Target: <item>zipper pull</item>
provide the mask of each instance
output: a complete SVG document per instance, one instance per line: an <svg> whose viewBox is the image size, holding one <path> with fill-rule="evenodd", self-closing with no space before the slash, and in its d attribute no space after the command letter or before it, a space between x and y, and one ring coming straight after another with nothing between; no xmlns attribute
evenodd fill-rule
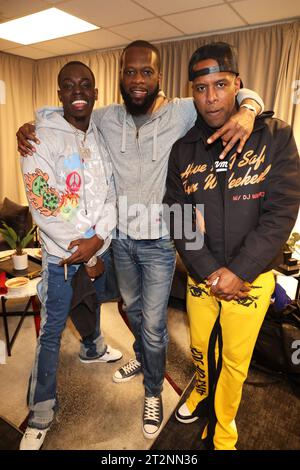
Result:
<svg viewBox="0 0 300 470"><path fill-rule="evenodd" d="M137 129L136 134L136 139L140 138L139 137L139 129Z"/></svg>

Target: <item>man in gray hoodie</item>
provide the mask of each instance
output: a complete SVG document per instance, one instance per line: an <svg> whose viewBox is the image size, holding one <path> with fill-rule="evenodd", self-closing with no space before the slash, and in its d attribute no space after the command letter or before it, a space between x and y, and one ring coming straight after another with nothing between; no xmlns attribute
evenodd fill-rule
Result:
<svg viewBox="0 0 300 470"><path fill-rule="evenodd" d="M85 282L94 296L93 307L95 321L87 335L81 341L80 360L85 363L98 362L114 362L122 358L121 352L106 345L100 331L100 322L96 304L107 300L106 284L112 262L109 248L111 241L111 232L115 226L115 191L111 167L105 146L91 118L92 111L97 94L93 72L85 65L79 62L70 62L61 69L58 77L59 97L63 104L63 116L50 109L37 114L37 133L42 142L34 156L21 161L27 197L33 217L39 228L43 257L43 269L42 280L38 286L38 291L42 306L41 311L41 328L37 346L35 362L31 375L28 398L30 411L28 426L21 441L20 450L38 450L41 446L54 417L54 412L57 407L56 386L56 377L61 336L70 310L73 291L72 286L76 274L83 273L81 280ZM84 269L78 270L84 262L86 271L91 278L96 278L92 285L87 277Z"/></svg>
<svg viewBox="0 0 300 470"><path fill-rule="evenodd" d="M167 341L167 306L175 264L175 249L163 220L161 206L164 194L169 155L174 142L184 135L195 124L196 112L192 98L168 100L160 90L160 54L155 46L145 41L135 41L127 46L122 53L121 64L120 84L124 105L115 104L94 111L94 121L104 138L111 158L118 201L118 221L116 238L112 242L119 286L130 325L135 338L134 347L135 357L114 373L113 380L118 383L127 382L142 372L144 376L145 397L142 429L145 438L154 439L160 431L163 418L163 410L161 397L165 368ZM250 99L252 103L242 103L238 114L214 134L211 141L221 137L227 144L223 151L223 156L239 140L238 151L242 150L243 145L251 133L256 113L264 106L257 94L245 89L238 96L239 103L244 99ZM24 136L36 140L31 128L26 127L18 131L19 151L24 155L36 150L24 140Z"/></svg>

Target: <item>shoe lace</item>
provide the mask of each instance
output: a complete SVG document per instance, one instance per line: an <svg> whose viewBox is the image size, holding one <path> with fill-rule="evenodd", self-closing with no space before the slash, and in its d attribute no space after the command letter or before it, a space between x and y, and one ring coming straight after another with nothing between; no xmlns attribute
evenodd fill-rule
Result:
<svg viewBox="0 0 300 470"><path fill-rule="evenodd" d="M30 428L25 431L25 437L27 438L31 438L31 437L36 439L40 439L42 435L42 434L41 430L33 428Z"/></svg>
<svg viewBox="0 0 300 470"><path fill-rule="evenodd" d="M132 360L123 366L124 373L125 372L127 374L132 372L140 368L140 363L136 360Z"/></svg>
<svg viewBox="0 0 300 470"><path fill-rule="evenodd" d="M160 401L159 397L145 397L144 414L144 419L154 420L159 422L160 408Z"/></svg>

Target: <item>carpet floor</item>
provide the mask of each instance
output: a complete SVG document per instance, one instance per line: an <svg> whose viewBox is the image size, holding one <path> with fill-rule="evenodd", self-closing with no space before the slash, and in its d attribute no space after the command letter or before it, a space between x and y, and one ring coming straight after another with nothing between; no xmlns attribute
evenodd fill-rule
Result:
<svg viewBox="0 0 300 470"><path fill-rule="evenodd" d="M54 422L45 439L43 449L68 450L145 450L151 447L152 441L144 438L141 429L144 394L144 389L141 375L127 383L115 384L112 380L113 373L121 365L133 357L133 336L120 315L116 303L110 303L103 306L102 317L102 330L108 344L122 351L124 357L117 363L109 364L105 363L83 364L78 360L79 338L71 322L68 322L62 338L58 377L58 390L59 408ZM11 357L6 357L6 363L0 365L0 415L18 428L27 416L26 398L27 384L34 357L36 342L33 319L27 316L14 344ZM169 380L165 380L163 390L164 422L166 422L176 407L180 397L177 392L185 388L194 373L189 358L189 337L186 316L183 312L170 308L169 315L170 346L167 367ZM12 331L17 319L12 317L9 320L9 326ZM0 340L4 338L2 322L0 322ZM190 366L185 367L184 360Z"/></svg>
<svg viewBox="0 0 300 470"><path fill-rule="evenodd" d="M179 423L173 414L179 402L183 403L191 387L194 370L189 351L189 333L186 314L176 306L169 307L168 316L169 344L167 358L167 378L164 383L163 397L164 407L164 427L154 443L144 438L141 431L141 423L144 393L142 381L142 375L124 384L116 384L112 382L112 375L117 367L132 358L132 349L133 337L120 315L115 303L103 305L102 328L107 343L123 352L123 360L114 364L82 364L78 359L79 337L69 321L63 335L58 376L58 393L60 406L53 425L47 434L43 449L86 450L203 450L199 435L203 420L188 425ZM258 449L289 449L300 450L300 401L288 382L284 381L274 383L263 373L251 370L243 391L242 400L236 420L239 434L238 448L247 450ZM26 397L27 383L34 357L36 341L33 318L28 316L24 322L12 350L12 356L6 358L6 363L0 364L0 418L0 442L9 448L15 449L21 437L17 430L27 415ZM18 319L12 317L8 322L11 330ZM3 325L0 320L0 340L4 339ZM6 441L1 440L1 432L6 434ZM12 426L11 432L6 424L7 420ZM177 393L185 390L181 398Z"/></svg>
<svg viewBox="0 0 300 470"><path fill-rule="evenodd" d="M278 381L266 374L251 368L246 382L243 389L242 399L236 419L236 423L239 435L237 446L238 450L300 450L300 400L290 382L283 378ZM152 446L152 450L205 450L200 438L203 429L207 421L203 417L194 423L186 424L178 422L173 414ZM193 378L181 398L179 406L186 400L194 385Z"/></svg>

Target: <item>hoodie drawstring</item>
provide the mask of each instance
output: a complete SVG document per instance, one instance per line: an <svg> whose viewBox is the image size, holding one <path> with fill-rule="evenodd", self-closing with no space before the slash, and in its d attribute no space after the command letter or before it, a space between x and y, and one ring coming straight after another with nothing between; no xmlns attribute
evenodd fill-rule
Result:
<svg viewBox="0 0 300 470"><path fill-rule="evenodd" d="M153 146L152 157L152 161L156 161L157 159L157 142L158 128L160 120L160 116L159 118L155 119L153 135ZM126 133L127 129L126 118L127 117L126 112L124 114L122 130L122 132L121 153L125 153L126 151Z"/></svg>
<svg viewBox="0 0 300 470"><path fill-rule="evenodd" d="M156 161L157 159L157 141L158 127L160 119L160 117L155 120L154 128L153 139L153 146L152 161Z"/></svg>
<svg viewBox="0 0 300 470"><path fill-rule="evenodd" d="M94 135L98 149L99 153L101 156L101 165L103 166L106 182L108 186L110 183L111 176L108 168L109 156L106 152L105 156L104 153L103 147L101 144L101 140L104 141L104 139L102 135L95 125L93 121L91 121L91 124Z"/></svg>
<svg viewBox="0 0 300 470"><path fill-rule="evenodd" d="M125 153L126 149L126 118L127 116L125 111L124 116L123 122L122 135L122 140L121 149L121 153Z"/></svg>
<svg viewBox="0 0 300 470"><path fill-rule="evenodd" d="M85 182L84 167L85 163L84 162L85 156L83 151L84 147L85 137L86 139L86 132L84 138L82 142L80 142L79 137L79 133L75 131L75 137L76 143L79 153L81 165L82 181L83 197L85 212L86 216L87 214L87 206L86 191Z"/></svg>

